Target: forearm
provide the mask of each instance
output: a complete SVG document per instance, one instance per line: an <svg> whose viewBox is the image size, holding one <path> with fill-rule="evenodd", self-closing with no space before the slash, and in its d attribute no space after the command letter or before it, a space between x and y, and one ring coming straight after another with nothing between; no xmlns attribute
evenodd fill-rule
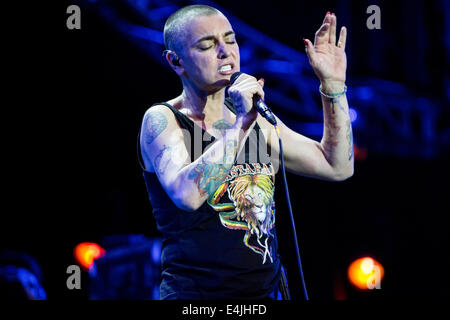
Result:
<svg viewBox="0 0 450 320"><path fill-rule="evenodd" d="M173 185L173 192L177 195L179 203L182 203L184 208L188 210L195 210L201 206L216 190L224 181L234 163L238 153L247 138L250 131L253 128L254 124L248 127L244 125L240 119L237 119L235 124L230 128L226 130L223 136L215 141L198 159L181 169L178 173Z"/></svg>
<svg viewBox="0 0 450 320"><path fill-rule="evenodd" d="M345 95L331 99L322 95L322 100L324 120L324 128L323 137L321 141L321 145L324 155L328 162L335 172L337 176L346 177L353 175L353 137L348 103ZM344 82L322 82L322 92L329 94L344 91Z"/></svg>

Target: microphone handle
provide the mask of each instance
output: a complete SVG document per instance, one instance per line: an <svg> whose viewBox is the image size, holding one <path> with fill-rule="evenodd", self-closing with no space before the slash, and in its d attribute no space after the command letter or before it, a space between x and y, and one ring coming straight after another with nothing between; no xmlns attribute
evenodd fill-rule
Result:
<svg viewBox="0 0 450 320"><path fill-rule="evenodd" d="M276 127L277 123L276 119L274 116L270 108L262 101L261 97L257 94L256 93L253 97L253 104L259 113L269 122ZM237 79L242 73L243 72L234 72L230 78L230 86L234 84L234 83ZM227 97L228 96L228 92L229 86L225 89L225 93Z"/></svg>
<svg viewBox="0 0 450 320"><path fill-rule="evenodd" d="M262 100L259 96L260 95L255 95L253 99L255 108L256 108L259 113L269 122L273 125L277 125L277 123L276 119L273 114L271 110Z"/></svg>

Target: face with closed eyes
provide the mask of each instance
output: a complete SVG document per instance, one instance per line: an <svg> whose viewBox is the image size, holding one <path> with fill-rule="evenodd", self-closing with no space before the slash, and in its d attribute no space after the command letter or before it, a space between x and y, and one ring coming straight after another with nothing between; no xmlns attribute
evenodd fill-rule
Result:
<svg viewBox="0 0 450 320"><path fill-rule="evenodd" d="M183 45L184 49L181 55L181 69L180 74L184 79L200 89L213 92L221 89L228 85L231 75L235 72L240 70L240 63L239 48L236 42L234 32L228 20L222 15L221 14L206 16L198 16L191 18L190 22L186 24L186 29L184 33Z"/></svg>

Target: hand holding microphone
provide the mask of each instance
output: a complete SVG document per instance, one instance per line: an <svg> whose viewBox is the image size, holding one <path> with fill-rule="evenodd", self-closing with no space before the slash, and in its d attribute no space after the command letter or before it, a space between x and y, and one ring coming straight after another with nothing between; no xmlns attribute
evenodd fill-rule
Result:
<svg viewBox="0 0 450 320"><path fill-rule="evenodd" d="M240 72L234 72L230 79L230 86L228 89L228 93L236 107L238 114L249 114L254 106L257 111L268 121L273 125L277 125L276 119L268 106L264 102L264 93L261 87L265 84L263 79L258 81L253 77Z"/></svg>

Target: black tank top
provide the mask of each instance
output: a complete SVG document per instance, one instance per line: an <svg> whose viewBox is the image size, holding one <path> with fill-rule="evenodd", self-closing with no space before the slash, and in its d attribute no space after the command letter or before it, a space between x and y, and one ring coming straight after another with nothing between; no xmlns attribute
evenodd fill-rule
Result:
<svg viewBox="0 0 450 320"><path fill-rule="evenodd" d="M224 182L208 200L195 212L188 212L177 208L162 187L155 173L147 171L140 160L145 181L158 230L162 233L163 242L161 259L162 273L160 292L160 299L181 299L186 300L209 299L266 299L276 289L280 279L281 266L275 229L275 204L274 200L275 184L275 173L266 150L266 143L258 125L256 124ZM203 138L202 147L204 151L216 139L168 103L157 103L171 109L181 127L189 132L190 136ZM202 154L194 150L192 142L190 150L191 162ZM237 113L230 100L226 99L225 104L233 113Z"/></svg>

